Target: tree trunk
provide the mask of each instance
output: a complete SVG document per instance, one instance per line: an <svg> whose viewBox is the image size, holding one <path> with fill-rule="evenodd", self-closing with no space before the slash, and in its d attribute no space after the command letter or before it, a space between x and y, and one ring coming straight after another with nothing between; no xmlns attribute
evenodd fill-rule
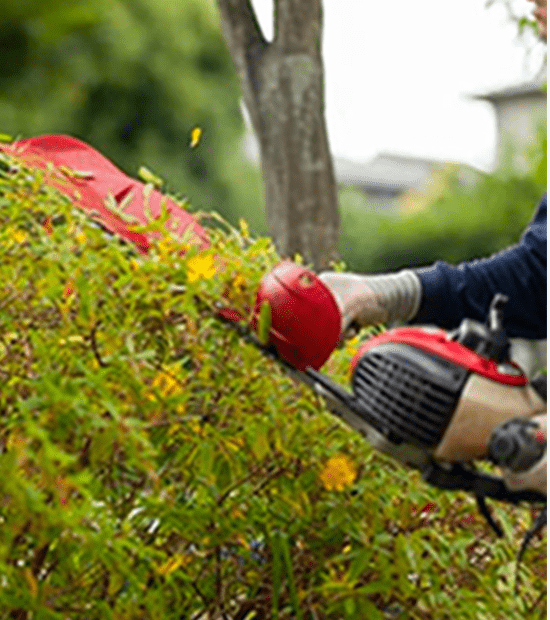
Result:
<svg viewBox="0 0 550 620"><path fill-rule="evenodd" d="M299 253L318 270L329 267L329 262L338 258L339 214L333 168L328 143L324 114L324 76L321 49L321 0L275 0L275 36L269 44L261 34L250 0L218 0L223 30L240 79L244 100L260 145L268 223L278 251L284 258Z"/></svg>

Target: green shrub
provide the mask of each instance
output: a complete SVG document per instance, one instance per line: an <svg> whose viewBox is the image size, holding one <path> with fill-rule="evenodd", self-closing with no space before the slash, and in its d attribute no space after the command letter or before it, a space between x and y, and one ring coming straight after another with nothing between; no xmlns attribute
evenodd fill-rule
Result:
<svg viewBox="0 0 550 620"><path fill-rule="evenodd" d="M367 209L354 207L348 202L342 205L342 219L340 243L340 251L350 270L371 273L428 265L440 259L453 264L490 255L518 242L525 227L531 218L545 190L545 180L536 171L532 174L521 175L512 171L502 171L497 174L483 174L473 187L466 189L462 188L452 178L449 190L431 203L425 210L400 216L369 212ZM532 165L538 170L538 164L535 160Z"/></svg>
<svg viewBox="0 0 550 620"><path fill-rule="evenodd" d="M527 552L518 596L513 591L514 555L528 521L525 510L495 507L509 537L496 541L468 496L435 492L416 475L377 453L325 411L319 399L287 378L279 369L212 317L211 305L225 292L231 304L246 312L262 276L279 260L269 239L249 239L244 221L237 231L213 216L196 215L204 223L214 220L211 249L199 256L196 249L164 234L145 258L93 225L63 197L45 184L42 173L5 163L0 173L0 619L31 620L286 618L321 619L361 618L464 619L545 618L546 536L539 536ZM334 353L324 370L343 382L356 341ZM150 229L164 230L158 221Z"/></svg>

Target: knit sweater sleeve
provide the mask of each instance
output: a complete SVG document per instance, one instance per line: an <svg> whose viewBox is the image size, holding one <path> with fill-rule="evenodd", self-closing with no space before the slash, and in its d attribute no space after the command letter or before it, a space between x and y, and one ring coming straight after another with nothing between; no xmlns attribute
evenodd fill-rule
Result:
<svg viewBox="0 0 550 620"><path fill-rule="evenodd" d="M483 321L487 316L489 305L494 295L499 292L508 296L509 300L505 310L504 326L509 336L536 339L547 338L547 283L546 270L547 248L547 198L545 194L532 220L518 244L488 258L466 262L453 266L440 260L430 267L416 270L422 285L422 298L419 310L412 322L419 324L434 324L446 329L454 328L466 317Z"/></svg>

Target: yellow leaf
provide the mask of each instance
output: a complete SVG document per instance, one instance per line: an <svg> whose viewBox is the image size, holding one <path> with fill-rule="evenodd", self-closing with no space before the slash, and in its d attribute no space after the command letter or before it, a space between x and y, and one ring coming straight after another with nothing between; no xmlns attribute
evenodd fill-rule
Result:
<svg viewBox="0 0 550 620"><path fill-rule="evenodd" d="M168 575L189 562L191 558L188 556L176 555L163 564L157 568L157 572L164 576Z"/></svg>
<svg viewBox="0 0 550 620"><path fill-rule="evenodd" d="M164 398L181 394L183 390L178 381L171 373L163 372L162 371L157 374L153 380L152 385L154 388L158 389L161 394Z"/></svg>
<svg viewBox="0 0 550 620"><path fill-rule="evenodd" d="M87 238L84 232L80 231L75 235L75 239L79 245L83 245L86 243L87 239Z"/></svg>
<svg viewBox="0 0 550 620"><path fill-rule="evenodd" d="M191 136L190 147L193 148L197 147L200 141L202 134L202 129L198 127L195 127L191 132Z"/></svg>
<svg viewBox="0 0 550 620"><path fill-rule="evenodd" d="M260 431L255 435L254 443L251 447L253 453L255 457L259 460L263 460L270 451L270 447L268 439L266 433Z"/></svg>
<svg viewBox="0 0 550 620"><path fill-rule="evenodd" d="M24 575L30 591L33 597L36 598L38 594L38 586L37 581L30 568L26 567L24 570Z"/></svg>

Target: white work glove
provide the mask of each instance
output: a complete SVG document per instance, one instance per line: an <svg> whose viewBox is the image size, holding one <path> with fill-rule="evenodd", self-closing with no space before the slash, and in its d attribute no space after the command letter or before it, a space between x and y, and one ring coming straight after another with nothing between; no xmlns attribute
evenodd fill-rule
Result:
<svg viewBox="0 0 550 620"><path fill-rule="evenodd" d="M422 291L420 279L413 270L403 270L399 272L380 275L364 275L349 273L327 272L320 273L319 277L332 292L339 306L342 316L342 334L353 323L363 326L399 321L407 321L412 319L418 311L420 304Z"/></svg>
<svg viewBox="0 0 550 620"><path fill-rule="evenodd" d="M543 457L528 470L523 472L514 472L503 467L501 470L505 484L511 491L530 490L534 490L547 495L547 454L545 450ZM532 421L538 424L540 429L543 433L545 439L547 432L547 414L543 414L532 417Z"/></svg>

